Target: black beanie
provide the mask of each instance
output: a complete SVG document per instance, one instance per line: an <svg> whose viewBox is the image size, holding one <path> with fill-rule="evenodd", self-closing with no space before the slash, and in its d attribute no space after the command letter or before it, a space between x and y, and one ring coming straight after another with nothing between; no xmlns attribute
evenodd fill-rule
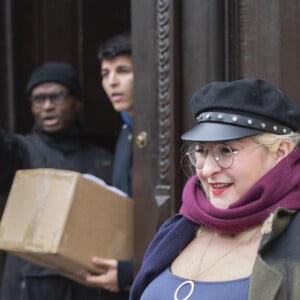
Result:
<svg viewBox="0 0 300 300"><path fill-rule="evenodd" d="M33 88L42 83L49 82L54 82L62 84L69 88L72 94L77 97L81 100L81 93L80 82L77 74L74 68L69 64L61 62L49 62L42 65L35 70L32 74L27 84L26 90L28 95L30 95Z"/></svg>

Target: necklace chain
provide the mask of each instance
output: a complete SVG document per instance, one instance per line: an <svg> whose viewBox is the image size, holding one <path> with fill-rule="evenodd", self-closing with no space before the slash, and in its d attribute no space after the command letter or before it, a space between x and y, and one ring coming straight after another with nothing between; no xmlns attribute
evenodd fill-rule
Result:
<svg viewBox="0 0 300 300"><path fill-rule="evenodd" d="M201 269L204 259L216 233L211 231L208 229L204 227L199 227L197 234L198 237L204 236L208 234L210 231L211 235L211 236L200 260L199 267L199 271L200 269L199 275L201 275L206 272L207 272L217 265L221 260L232 252L236 249L242 244L250 242L257 234L261 235L262 234L261 229L261 225L259 225L249 230L245 231L242 235L238 236L238 242L231 248L219 257L219 258L206 268L202 270Z"/></svg>
<svg viewBox="0 0 300 300"><path fill-rule="evenodd" d="M261 225L259 225L247 231L245 231L242 235L238 237L238 242L231 248L219 257L219 258L206 268L202 270L201 269L204 259L210 246L211 245L216 233L209 230L209 229L201 227L198 229L197 236L199 237L207 235L210 231L211 236L204 251L199 263L199 271L200 269L199 275L201 275L206 272L213 268L216 265L225 257L238 248L241 244L250 242L256 235L260 233L261 235Z"/></svg>
<svg viewBox="0 0 300 300"><path fill-rule="evenodd" d="M212 233L210 238L204 251L202 256L200 260L199 267L199 271L200 269L199 275L201 275L204 273L205 273L211 269L219 263L224 257L228 255L236 249L241 245L241 241L240 241L227 251L223 254L215 261L213 263L203 270L201 270L201 267L204 259L211 244L214 238L215 234L216 233Z"/></svg>
<svg viewBox="0 0 300 300"><path fill-rule="evenodd" d="M214 235L212 234L206 246L204 251L203 252L203 256L202 254L199 264L200 275L201 273L202 275L203 271L201 271L201 268L204 258L205 257L208 250L212 242Z"/></svg>

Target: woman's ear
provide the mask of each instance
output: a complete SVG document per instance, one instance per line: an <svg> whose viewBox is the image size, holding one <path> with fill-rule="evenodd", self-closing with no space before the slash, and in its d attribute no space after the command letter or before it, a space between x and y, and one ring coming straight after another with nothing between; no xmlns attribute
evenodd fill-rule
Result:
<svg viewBox="0 0 300 300"><path fill-rule="evenodd" d="M278 160L280 160L282 159L290 153L293 149L293 145L292 141L288 140L282 140L278 146L278 147L276 151L276 155Z"/></svg>

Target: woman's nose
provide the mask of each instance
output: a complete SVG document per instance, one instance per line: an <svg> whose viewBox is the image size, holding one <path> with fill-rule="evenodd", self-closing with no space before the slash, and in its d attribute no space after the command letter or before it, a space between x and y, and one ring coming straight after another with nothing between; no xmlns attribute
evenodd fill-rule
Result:
<svg viewBox="0 0 300 300"><path fill-rule="evenodd" d="M222 167L219 166L213 155L210 151L205 160L203 166L202 171L202 175L206 177L208 177L215 173L222 171Z"/></svg>

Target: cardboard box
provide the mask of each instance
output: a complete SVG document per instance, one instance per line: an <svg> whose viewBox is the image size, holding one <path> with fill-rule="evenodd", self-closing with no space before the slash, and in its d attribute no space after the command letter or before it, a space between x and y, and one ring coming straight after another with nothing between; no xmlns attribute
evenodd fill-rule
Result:
<svg viewBox="0 0 300 300"><path fill-rule="evenodd" d="M79 173L71 171L51 169L34 169L32 170L19 170L16 174L0 224L0 248L42 266L49 268L62 275L81 283L86 284L84 280L78 275L78 270L85 269L99 273L91 264L91 257L95 255L108 258L123 259L130 259L133 255L133 205L132 200L111 190L106 186L101 185L85 177Z"/></svg>

